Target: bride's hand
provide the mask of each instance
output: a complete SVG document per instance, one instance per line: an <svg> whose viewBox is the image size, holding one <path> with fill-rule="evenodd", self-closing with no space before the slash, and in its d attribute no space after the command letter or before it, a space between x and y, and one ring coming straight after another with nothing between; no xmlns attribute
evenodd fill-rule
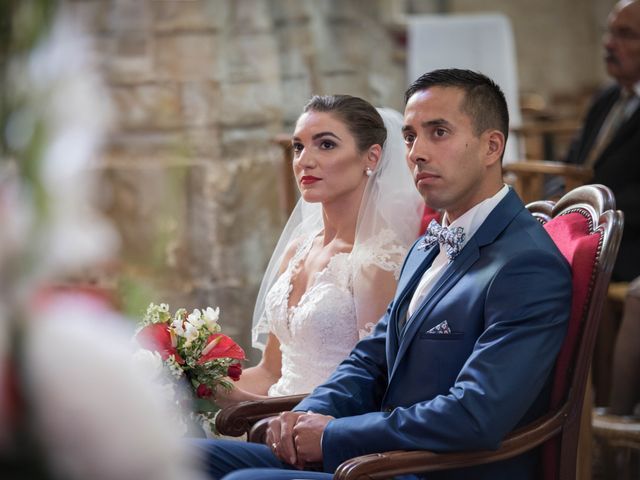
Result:
<svg viewBox="0 0 640 480"><path fill-rule="evenodd" d="M222 408L237 404L243 401L257 400L261 398L261 396L253 394L233 385L233 387L229 390L222 387L219 387L214 394L211 400L217 405Z"/></svg>

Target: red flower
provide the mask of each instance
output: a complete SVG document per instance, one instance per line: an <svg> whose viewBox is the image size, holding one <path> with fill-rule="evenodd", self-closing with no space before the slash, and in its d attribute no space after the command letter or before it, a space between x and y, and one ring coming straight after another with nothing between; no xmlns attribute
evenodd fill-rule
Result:
<svg viewBox="0 0 640 480"><path fill-rule="evenodd" d="M242 367L240 363L234 363L236 364L231 364L228 368L227 372L227 376L231 378L234 381L238 381L242 372Z"/></svg>
<svg viewBox="0 0 640 480"><path fill-rule="evenodd" d="M148 325L138 332L136 338L139 344L145 349L158 352L163 360L166 360L169 356L174 355L176 361L180 364L184 363L175 346L173 346L170 332L167 324L158 323Z"/></svg>
<svg viewBox="0 0 640 480"><path fill-rule="evenodd" d="M197 389L196 393L199 398L209 398L212 394L213 393L212 389L207 386L204 384L200 384Z"/></svg>
<svg viewBox="0 0 640 480"><path fill-rule="evenodd" d="M207 345L203 350L201 358L198 360L197 364L202 364L208 361L220 358L228 358L240 360L245 360L245 355L243 349L238 345L229 337L220 333L216 333L209 336L207 340Z"/></svg>

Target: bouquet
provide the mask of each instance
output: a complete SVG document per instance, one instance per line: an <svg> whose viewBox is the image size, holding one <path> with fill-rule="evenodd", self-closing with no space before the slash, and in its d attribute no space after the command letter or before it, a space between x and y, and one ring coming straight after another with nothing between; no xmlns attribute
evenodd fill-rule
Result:
<svg viewBox="0 0 640 480"><path fill-rule="evenodd" d="M217 388L232 389L232 384L229 380L238 381L242 372L241 361L245 360L244 351L229 337L221 333L219 322L219 308L194 309L190 314L185 308L180 308L172 315L167 304L158 305L151 303L147 309L135 337L142 350L138 356L153 355L156 362L163 367L159 376L169 381L165 385L168 394L179 407L192 406L189 410L189 420L199 422L206 431L214 432L214 423L215 413L219 410L211 400ZM187 386L186 399L184 391L180 394L179 382L186 382Z"/></svg>

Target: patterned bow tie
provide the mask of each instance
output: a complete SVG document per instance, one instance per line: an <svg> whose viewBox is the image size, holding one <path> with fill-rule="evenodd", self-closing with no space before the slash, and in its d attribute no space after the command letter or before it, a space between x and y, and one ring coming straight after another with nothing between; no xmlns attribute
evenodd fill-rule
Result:
<svg viewBox="0 0 640 480"><path fill-rule="evenodd" d="M447 256L451 262L459 253L466 235L461 227L452 228L442 227L437 221L432 220L428 226L425 235L417 247L420 250L425 250L438 242L445 247Z"/></svg>

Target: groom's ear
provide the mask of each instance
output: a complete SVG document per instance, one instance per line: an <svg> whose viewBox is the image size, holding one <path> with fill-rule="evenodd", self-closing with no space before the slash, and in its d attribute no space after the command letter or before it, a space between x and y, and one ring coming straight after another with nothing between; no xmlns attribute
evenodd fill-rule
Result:
<svg viewBox="0 0 640 480"><path fill-rule="evenodd" d="M370 168L371 170L375 170L381 157L382 153L382 148L379 144L375 144L370 146L367 153L366 163L366 167Z"/></svg>

